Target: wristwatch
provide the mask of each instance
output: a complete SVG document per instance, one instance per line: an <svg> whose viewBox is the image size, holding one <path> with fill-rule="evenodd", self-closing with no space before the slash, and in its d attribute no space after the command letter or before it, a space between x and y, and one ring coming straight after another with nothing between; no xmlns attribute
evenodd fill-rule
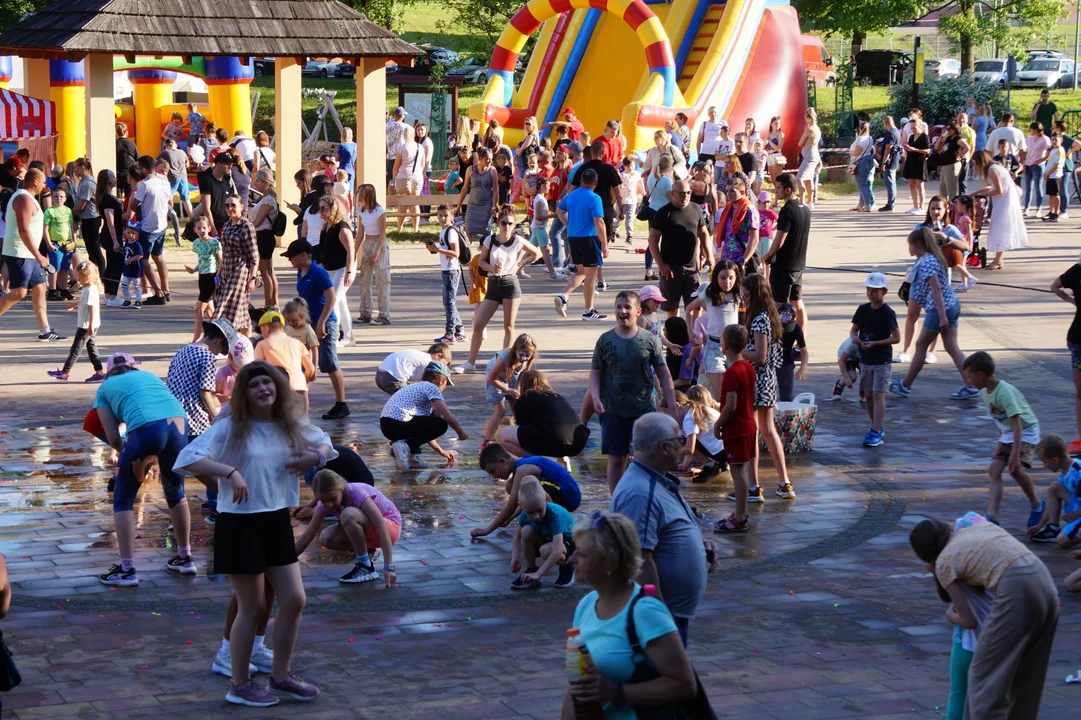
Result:
<svg viewBox="0 0 1081 720"><path fill-rule="evenodd" d="M395 566L394 564L385 564L383 568L384 572L394 572L396 571Z"/></svg>

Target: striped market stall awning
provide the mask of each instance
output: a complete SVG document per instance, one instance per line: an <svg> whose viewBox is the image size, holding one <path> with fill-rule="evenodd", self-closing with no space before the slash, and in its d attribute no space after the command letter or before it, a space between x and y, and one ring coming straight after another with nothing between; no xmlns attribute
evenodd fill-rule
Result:
<svg viewBox="0 0 1081 720"><path fill-rule="evenodd" d="M0 140L13 140L48 137L56 135L55 125L56 121L54 103L0 89Z"/></svg>

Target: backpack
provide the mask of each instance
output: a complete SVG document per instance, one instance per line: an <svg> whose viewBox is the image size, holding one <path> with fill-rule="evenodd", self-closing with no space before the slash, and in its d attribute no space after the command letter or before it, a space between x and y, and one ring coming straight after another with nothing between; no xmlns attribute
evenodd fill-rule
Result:
<svg viewBox="0 0 1081 720"><path fill-rule="evenodd" d="M272 222L272 231L275 236L280 237L285 235L287 228L287 220L285 214L279 206Z"/></svg>
<svg viewBox="0 0 1081 720"><path fill-rule="evenodd" d="M468 266L472 258L472 253L468 243L468 239L456 227L450 226L447 231L452 231L458 235L458 260L461 265ZM449 249L449 243L446 247Z"/></svg>

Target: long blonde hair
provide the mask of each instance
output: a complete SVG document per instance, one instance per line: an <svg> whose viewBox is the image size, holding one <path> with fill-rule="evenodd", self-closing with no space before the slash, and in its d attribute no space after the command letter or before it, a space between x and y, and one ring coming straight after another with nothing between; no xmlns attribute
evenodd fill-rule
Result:
<svg viewBox="0 0 1081 720"><path fill-rule="evenodd" d="M686 394L695 425L699 428L709 428L712 432L712 424L708 411L710 409L717 411L720 406L709 391L702 385L693 385Z"/></svg>
<svg viewBox="0 0 1081 720"><path fill-rule="evenodd" d="M234 390L231 400L231 429L227 446L228 455L238 457L247 453L246 442L250 436L253 423L255 421L247 391L248 386L255 377L269 376L275 385L276 395L271 412L271 420L294 447L298 448L301 441L299 431L303 421L303 410L289 384L288 377L284 371L263 361L254 361L240 369L236 376Z"/></svg>
<svg viewBox="0 0 1081 720"><path fill-rule="evenodd" d="M907 240L910 245L916 246L921 248L927 253L933 254L943 268L947 268L947 263L942 253L929 228L925 226L921 226L908 234Z"/></svg>
<svg viewBox="0 0 1081 720"><path fill-rule="evenodd" d="M331 195L327 195L319 199L320 202L325 202L329 203L330 207L326 220L326 227L332 227L337 224L343 222L347 223L349 219L343 202L337 196Z"/></svg>
<svg viewBox="0 0 1081 720"><path fill-rule="evenodd" d="M316 473L312 482L312 491L317 497L339 491L343 491L347 488L348 484L347 480L342 476L333 470L329 469L323 469Z"/></svg>
<svg viewBox="0 0 1081 720"><path fill-rule="evenodd" d="M266 183L267 187L266 195L276 199L275 176L274 171L266 167L262 167L255 175L253 179Z"/></svg>

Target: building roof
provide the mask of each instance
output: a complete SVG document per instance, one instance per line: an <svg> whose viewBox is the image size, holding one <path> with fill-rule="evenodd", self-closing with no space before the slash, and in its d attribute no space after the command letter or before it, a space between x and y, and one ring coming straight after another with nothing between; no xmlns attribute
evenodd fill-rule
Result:
<svg viewBox="0 0 1081 720"><path fill-rule="evenodd" d="M236 56L245 57L380 57L409 59L424 53L389 31L371 22L362 14L336 0L59 0L0 33L0 53L12 53L25 57L77 59L90 51L126 55Z"/></svg>

